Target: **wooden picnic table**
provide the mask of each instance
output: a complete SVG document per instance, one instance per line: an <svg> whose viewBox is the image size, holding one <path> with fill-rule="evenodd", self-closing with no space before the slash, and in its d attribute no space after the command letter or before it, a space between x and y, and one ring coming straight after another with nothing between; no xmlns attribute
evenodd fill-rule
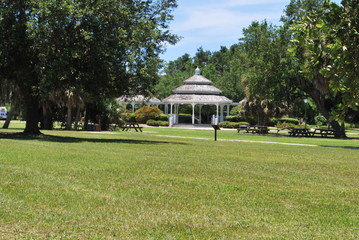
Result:
<svg viewBox="0 0 359 240"><path fill-rule="evenodd" d="M312 132L307 128L294 128L288 132L290 136L304 136L308 137L312 136Z"/></svg>
<svg viewBox="0 0 359 240"><path fill-rule="evenodd" d="M248 134L248 127L250 126L246 125L240 125L237 129L237 133L238 133L242 130L246 131Z"/></svg>
<svg viewBox="0 0 359 240"><path fill-rule="evenodd" d="M139 124L134 122L135 123L129 123L125 124L122 128L122 131L129 131L131 129L135 129L137 133L138 131L142 132L142 128L144 127L140 127Z"/></svg>
<svg viewBox="0 0 359 240"><path fill-rule="evenodd" d="M312 132L312 136L316 135L320 135L322 137L327 137L329 135L334 135L334 129L326 128L315 128L313 134Z"/></svg>
<svg viewBox="0 0 359 240"><path fill-rule="evenodd" d="M257 126L259 125L253 126L247 126L243 125L241 126L237 129L237 133L238 133L242 130L245 130L247 133L252 132L252 133L265 134L269 132L269 130L267 126Z"/></svg>

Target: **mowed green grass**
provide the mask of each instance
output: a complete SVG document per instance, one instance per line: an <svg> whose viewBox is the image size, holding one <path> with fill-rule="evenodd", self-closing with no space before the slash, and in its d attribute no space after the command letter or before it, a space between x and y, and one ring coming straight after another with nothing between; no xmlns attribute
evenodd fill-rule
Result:
<svg viewBox="0 0 359 240"><path fill-rule="evenodd" d="M296 138L259 136L252 134L238 134L234 131L218 131L218 142L213 142L213 131L153 128L144 128L144 133L105 132L101 133L57 131L43 131L47 135L40 137L28 137L13 135L0 135L0 239L359 239L359 141L349 140ZM277 143L311 144L312 146L275 144ZM15 129L0 132L19 131Z"/></svg>

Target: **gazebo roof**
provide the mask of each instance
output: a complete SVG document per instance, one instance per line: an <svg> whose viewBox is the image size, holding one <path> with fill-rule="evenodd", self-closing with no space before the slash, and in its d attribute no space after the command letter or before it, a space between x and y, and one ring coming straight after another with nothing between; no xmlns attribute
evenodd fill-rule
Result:
<svg viewBox="0 0 359 240"><path fill-rule="evenodd" d="M173 90L174 94L164 99L163 98L163 102L173 104L217 104L231 104L233 101L224 96L221 96L222 91L216 87L212 86L212 81L209 80L201 75L198 67L195 74L195 75L191 77L184 81L184 85L180 86Z"/></svg>
<svg viewBox="0 0 359 240"><path fill-rule="evenodd" d="M116 99L120 104L133 103L144 103L155 104L159 104L163 103L157 98L153 97L146 97L142 95L130 95L128 96L122 96Z"/></svg>
<svg viewBox="0 0 359 240"><path fill-rule="evenodd" d="M193 84L204 85L208 85L212 84L212 82L206 78L201 75L199 75L195 74L195 75L191 77L184 81L185 84Z"/></svg>
<svg viewBox="0 0 359 240"><path fill-rule="evenodd" d="M221 93L223 92L219 89L211 85L183 85L173 90L174 93L177 94L208 94L212 95L214 94L216 95Z"/></svg>
<svg viewBox="0 0 359 240"><path fill-rule="evenodd" d="M232 102L233 101L224 96L216 95L206 95L186 94L174 94L164 99L163 101L167 103L176 103L189 104L193 104L193 103L206 105L206 104L210 105L211 104L231 104Z"/></svg>

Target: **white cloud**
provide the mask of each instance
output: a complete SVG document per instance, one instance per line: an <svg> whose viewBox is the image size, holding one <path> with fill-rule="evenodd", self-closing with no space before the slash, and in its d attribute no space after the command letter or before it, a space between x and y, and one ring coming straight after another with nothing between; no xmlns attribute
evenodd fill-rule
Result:
<svg viewBox="0 0 359 240"><path fill-rule="evenodd" d="M209 50L213 51L213 49L206 49L206 46L213 46L217 42L218 48L222 45L231 45L236 43L241 36L243 28L248 27L252 21L261 21L267 18L268 22L277 23L280 17L283 13L284 8L289 2L289 0L224 0L220 1L216 0L178 0L179 7L174 12L175 21L171 25L172 32L184 38L176 45L169 48L172 56L177 48L178 53L177 57L168 57L174 59L184 54L187 49L196 49L202 45L205 50ZM165 58L170 55L169 54L165 54ZM192 52L187 52L192 55Z"/></svg>

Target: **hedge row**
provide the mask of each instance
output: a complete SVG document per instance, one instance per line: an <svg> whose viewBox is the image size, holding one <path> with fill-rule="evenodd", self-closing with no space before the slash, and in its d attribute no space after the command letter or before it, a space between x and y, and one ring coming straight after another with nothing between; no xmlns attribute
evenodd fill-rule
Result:
<svg viewBox="0 0 359 240"><path fill-rule="evenodd" d="M298 119L292 118L271 118L269 124L271 126L277 126L275 125L286 123L295 125L299 125L300 123Z"/></svg>
<svg viewBox="0 0 359 240"><path fill-rule="evenodd" d="M146 123L147 125L152 126L168 126L169 124L169 122L167 121L160 121L152 120L148 120Z"/></svg>
<svg viewBox="0 0 359 240"><path fill-rule="evenodd" d="M224 122L220 122L219 125L220 127L225 128L239 128L240 125L251 125L247 122L236 122L222 121Z"/></svg>
<svg viewBox="0 0 359 240"><path fill-rule="evenodd" d="M277 126L275 125L286 123L295 125L299 125L299 120L294 118L272 118L268 121L267 125L272 126ZM224 119L229 122L235 122L235 123L247 121L247 122L249 121L251 125L255 125L255 123L253 123L251 119L244 119L239 116L236 115L232 116L233 115L225 117L227 118Z"/></svg>

